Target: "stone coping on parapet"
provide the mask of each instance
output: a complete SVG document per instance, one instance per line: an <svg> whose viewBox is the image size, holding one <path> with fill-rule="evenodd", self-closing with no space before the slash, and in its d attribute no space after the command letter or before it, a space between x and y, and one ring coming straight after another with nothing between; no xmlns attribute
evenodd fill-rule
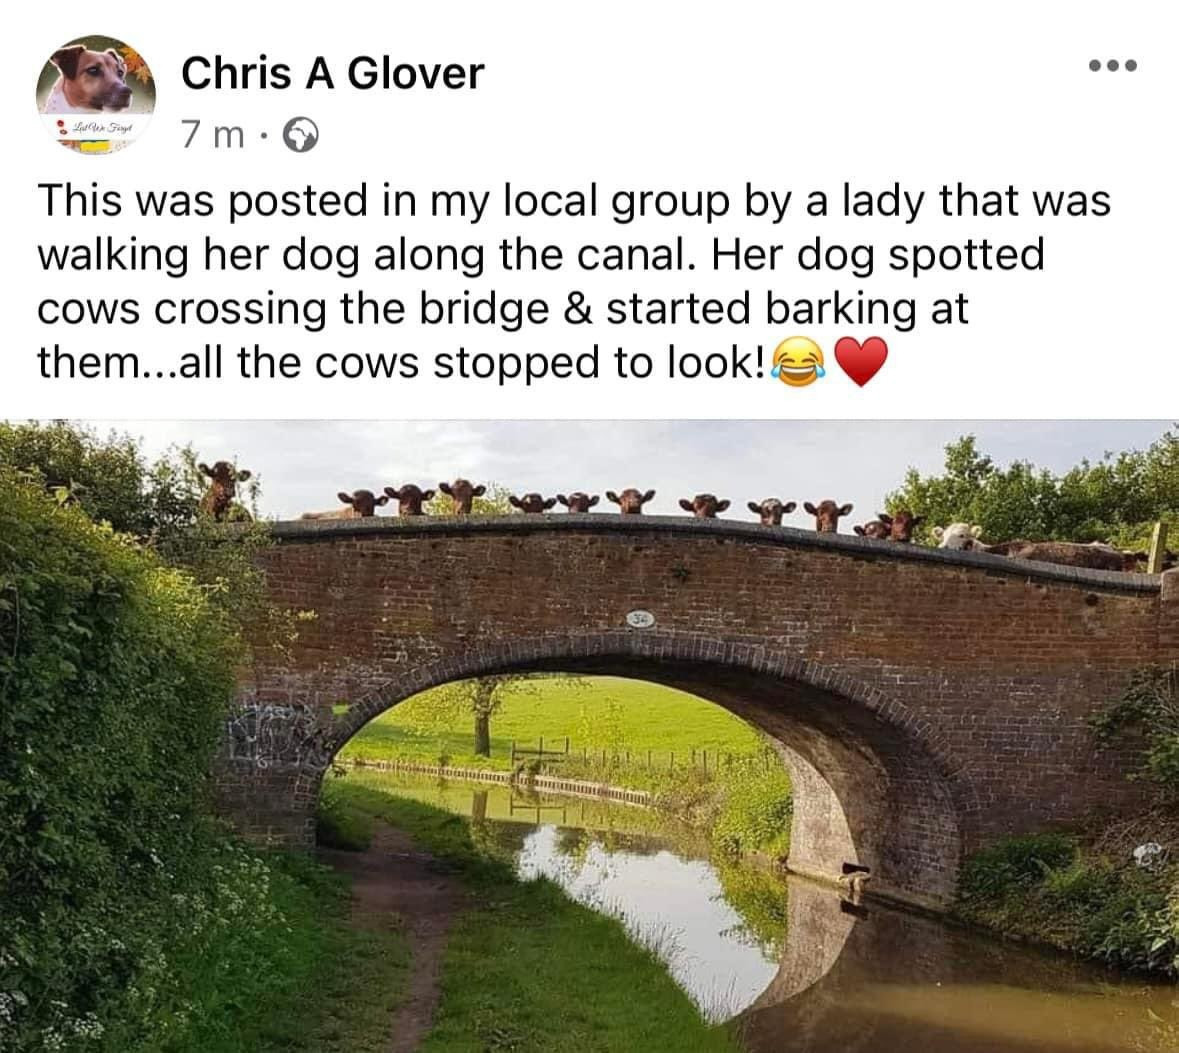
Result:
<svg viewBox="0 0 1179 1053"><path fill-rule="evenodd" d="M679 516L563 513L551 515L370 517L361 519L321 519L264 522L277 540L306 542L377 537L436 537L488 534L519 535L566 532L656 536L711 537L742 542L833 551L870 559L890 559L965 567L1018 578L1044 580L1136 593L1160 592L1163 577L1179 573L1173 570L1164 576L1079 568L1019 559L1001 555L938 548L788 527L764 526L758 523ZM227 533L242 528L226 524Z"/></svg>

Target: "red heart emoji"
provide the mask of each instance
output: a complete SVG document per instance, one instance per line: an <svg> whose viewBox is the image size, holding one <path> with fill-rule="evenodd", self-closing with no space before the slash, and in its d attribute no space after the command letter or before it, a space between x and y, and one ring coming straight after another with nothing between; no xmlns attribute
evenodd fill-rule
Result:
<svg viewBox="0 0 1179 1053"><path fill-rule="evenodd" d="M884 339L874 336L867 339L862 345L855 338L843 337L837 341L834 351L837 362L847 375L858 385L862 387L879 371L887 357L888 349Z"/></svg>

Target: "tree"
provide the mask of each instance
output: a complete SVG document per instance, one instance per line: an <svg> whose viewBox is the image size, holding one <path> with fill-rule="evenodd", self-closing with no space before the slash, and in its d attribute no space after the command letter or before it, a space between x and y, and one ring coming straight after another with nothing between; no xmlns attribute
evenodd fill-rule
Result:
<svg viewBox="0 0 1179 1053"><path fill-rule="evenodd" d="M112 431L104 439L92 430L71 422L57 421L46 424L31 421L22 423L0 422L0 465L29 476L46 486L68 492L95 522L109 522L116 531L142 536L150 530L151 520L145 488L147 468L138 444L131 436Z"/></svg>
<svg viewBox="0 0 1179 1053"><path fill-rule="evenodd" d="M213 610L224 619L225 630L264 640L269 647L283 648L294 638L297 620L308 616L273 607L267 595L265 577L256 561L257 551L272 542L263 523L240 527L232 538L200 512L199 505L207 484L192 446L172 447L149 466L138 441L128 434L112 431L105 436L73 421L56 421L46 424L31 421L18 424L0 421L0 468L69 494L92 522L107 523L117 532L131 535L155 551L165 562L188 572L203 591ZM261 486L254 476L242 495L254 513Z"/></svg>
<svg viewBox="0 0 1179 1053"><path fill-rule="evenodd" d="M932 527L958 521L982 525L984 538L992 543L1018 538L1042 540L1103 541L1130 548L1144 548L1155 521L1167 521L1173 530L1179 530L1179 431L1169 430L1147 449L1105 454L1098 463L1083 461L1060 476L1020 459L1003 469L979 450L974 435L966 435L947 446L943 473L924 477L914 468L907 472L902 486L887 497L886 506L891 513L904 507L926 518L921 537L930 542Z"/></svg>

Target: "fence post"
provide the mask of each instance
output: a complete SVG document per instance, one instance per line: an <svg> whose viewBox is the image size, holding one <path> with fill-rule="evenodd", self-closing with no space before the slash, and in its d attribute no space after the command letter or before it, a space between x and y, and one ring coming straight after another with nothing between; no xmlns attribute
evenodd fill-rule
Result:
<svg viewBox="0 0 1179 1053"><path fill-rule="evenodd" d="M1154 526L1146 571L1151 574L1161 574L1165 557L1168 529L1166 523L1159 521Z"/></svg>
<svg viewBox="0 0 1179 1053"><path fill-rule="evenodd" d="M703 771L706 776L708 769L707 760L707 752L706 748L703 752Z"/></svg>
<svg viewBox="0 0 1179 1053"><path fill-rule="evenodd" d="M675 759L675 755L674 751L670 751L670 763L669 770L674 770Z"/></svg>
<svg viewBox="0 0 1179 1053"><path fill-rule="evenodd" d="M570 751L570 740L569 736L565 736L565 749L564 751L567 756Z"/></svg>
<svg viewBox="0 0 1179 1053"><path fill-rule="evenodd" d="M647 751L647 770L650 771L652 767L652 750L649 748Z"/></svg>
<svg viewBox="0 0 1179 1053"><path fill-rule="evenodd" d="M515 764L516 750L516 744L514 738L511 743L511 758L510 762L513 768Z"/></svg>

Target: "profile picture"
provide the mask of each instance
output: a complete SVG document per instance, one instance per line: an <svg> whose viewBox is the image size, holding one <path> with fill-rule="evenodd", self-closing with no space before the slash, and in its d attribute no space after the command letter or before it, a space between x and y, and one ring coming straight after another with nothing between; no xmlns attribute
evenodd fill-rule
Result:
<svg viewBox="0 0 1179 1053"><path fill-rule="evenodd" d="M155 82L150 68L138 51L118 39L102 35L86 35L65 43L51 54L42 69L37 84L37 105L42 121L50 135L65 147L85 154L106 154L124 148L144 131L154 109L156 93Z"/></svg>

